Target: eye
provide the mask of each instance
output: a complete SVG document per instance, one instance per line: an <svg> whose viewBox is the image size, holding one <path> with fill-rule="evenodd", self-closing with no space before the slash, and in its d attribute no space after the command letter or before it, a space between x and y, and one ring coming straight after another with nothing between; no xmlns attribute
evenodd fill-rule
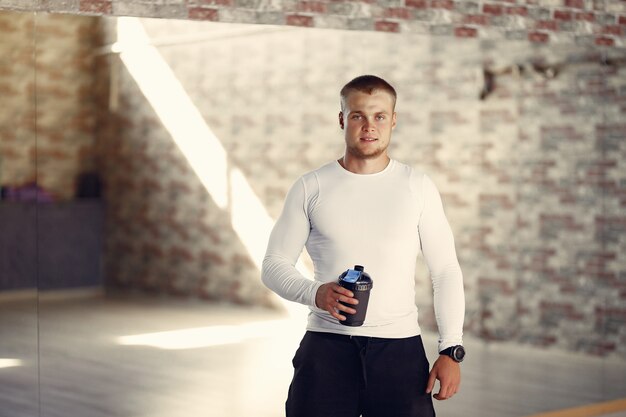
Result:
<svg viewBox="0 0 626 417"><path fill-rule="evenodd" d="M351 119L356 120L358 120L362 118L362 116L358 114L354 114L356 115L352 115L351 118Z"/></svg>
<svg viewBox="0 0 626 417"><path fill-rule="evenodd" d="M380 115L376 116L377 120L385 120L385 116L383 115Z"/></svg>

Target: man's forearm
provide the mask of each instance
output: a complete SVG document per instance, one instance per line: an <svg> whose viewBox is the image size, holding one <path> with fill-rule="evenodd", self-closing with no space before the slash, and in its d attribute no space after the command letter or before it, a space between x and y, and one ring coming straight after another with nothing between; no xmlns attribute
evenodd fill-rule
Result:
<svg viewBox="0 0 626 417"><path fill-rule="evenodd" d="M278 255L268 253L264 259L262 267L262 281L267 287L283 298L292 301L311 306L315 306L315 297L317 290L322 283L308 279L298 272L295 266L288 260Z"/></svg>
<svg viewBox="0 0 626 417"><path fill-rule="evenodd" d="M434 307L436 319L439 331L439 351L451 346L462 344L462 339L465 308L465 303L462 273L458 261L450 264L437 275L432 277L433 282L434 300Z"/></svg>

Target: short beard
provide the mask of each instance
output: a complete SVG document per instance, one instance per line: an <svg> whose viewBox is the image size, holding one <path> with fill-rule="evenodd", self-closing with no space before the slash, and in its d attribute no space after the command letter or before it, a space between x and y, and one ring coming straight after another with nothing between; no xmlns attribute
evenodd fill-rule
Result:
<svg viewBox="0 0 626 417"><path fill-rule="evenodd" d="M348 146L346 152L360 159L375 159L382 155L385 152L386 148L384 147L377 148L374 152L366 153L362 152L362 150L355 146Z"/></svg>

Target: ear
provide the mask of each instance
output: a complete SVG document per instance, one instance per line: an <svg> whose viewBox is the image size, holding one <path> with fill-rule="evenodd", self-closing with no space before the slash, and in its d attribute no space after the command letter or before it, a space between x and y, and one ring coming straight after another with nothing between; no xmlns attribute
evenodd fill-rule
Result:
<svg viewBox="0 0 626 417"><path fill-rule="evenodd" d="M393 130L396 126L397 120L397 114L395 111L392 116L392 126L391 126Z"/></svg>
<svg viewBox="0 0 626 417"><path fill-rule="evenodd" d="M344 112L340 111L338 117L339 115L339 123L340 127L343 131L344 128L344 124L343 113Z"/></svg>

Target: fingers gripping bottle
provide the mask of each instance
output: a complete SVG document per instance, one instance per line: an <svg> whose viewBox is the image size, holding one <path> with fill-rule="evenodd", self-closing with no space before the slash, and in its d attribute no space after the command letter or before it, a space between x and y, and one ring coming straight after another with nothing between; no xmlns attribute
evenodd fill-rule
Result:
<svg viewBox="0 0 626 417"><path fill-rule="evenodd" d="M370 276L364 271L364 267L360 265L355 265L354 269L349 269L341 274L338 281L339 285L353 292L354 296L359 302L357 305L353 305L341 302L345 306L356 309L356 314L351 314L344 312L341 313L347 318L339 323L349 326L361 326L364 322L367 310L370 292L373 286L373 282Z"/></svg>

